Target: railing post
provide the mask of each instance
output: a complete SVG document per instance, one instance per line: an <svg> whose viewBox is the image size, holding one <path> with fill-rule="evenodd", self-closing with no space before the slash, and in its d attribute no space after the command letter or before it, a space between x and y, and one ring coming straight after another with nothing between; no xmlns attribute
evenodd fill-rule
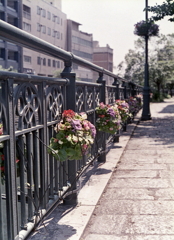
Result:
<svg viewBox="0 0 174 240"><path fill-rule="evenodd" d="M69 82L66 88L66 109L70 109L74 111L76 111L76 75L77 74L69 72L71 71L72 62L70 61L66 61L65 63L65 67L62 73L61 72L61 77L69 79ZM72 187L71 186L71 191L73 191L77 189L76 175L77 169L77 164L76 160L68 160L68 180L70 183ZM76 205L77 203L77 194L76 192L71 194L64 199L64 204L69 205Z"/></svg>
<svg viewBox="0 0 174 240"><path fill-rule="evenodd" d="M119 84L117 78L114 78L114 81L112 85L115 86L116 86L115 93L115 99L118 100L119 98Z"/></svg>
<svg viewBox="0 0 174 240"><path fill-rule="evenodd" d="M126 83L124 81L122 85L124 88L124 100L127 99L127 90Z"/></svg>
<svg viewBox="0 0 174 240"><path fill-rule="evenodd" d="M14 112L14 108L13 99L14 95L13 88L13 81L12 79L8 79L6 83L6 89L4 89L2 98L7 100L6 101L5 105L7 106L8 116L7 132L4 132L4 134L9 134L9 140L5 147L4 145L5 154L4 154L7 158L5 162L5 170L6 170L5 174L6 182L5 181L6 189L6 201L8 232L8 239L14 239L15 237L18 233L18 225L17 204L17 199L16 178L16 168L15 163L16 159L15 144L15 139Z"/></svg>
<svg viewBox="0 0 174 240"><path fill-rule="evenodd" d="M100 132L98 137L101 139L102 139L101 148L102 146L102 152L103 152L98 158L98 162L102 162L102 163L106 162L106 133L104 132L102 132L100 136ZM97 83L101 83L102 84L101 89L101 99L100 99L101 101L99 102L104 102L102 103L106 104L106 82L107 81L103 80L103 73L99 73L99 77L97 81Z"/></svg>

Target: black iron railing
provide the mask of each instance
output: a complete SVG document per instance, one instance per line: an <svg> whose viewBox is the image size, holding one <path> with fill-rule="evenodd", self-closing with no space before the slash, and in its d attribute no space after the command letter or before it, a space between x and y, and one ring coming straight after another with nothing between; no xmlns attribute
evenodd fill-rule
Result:
<svg viewBox="0 0 174 240"><path fill-rule="evenodd" d="M4 170L5 176L1 174L0 191L1 196L0 201L0 239L4 240L21 239L25 239L36 223L58 202L63 199L65 203L77 203L76 185L77 173L81 172L89 162L97 156L98 161L102 162L106 161L106 142L109 134L97 133L96 143L91 150L91 154L89 158L85 157L78 161L67 161L62 163L56 160L46 152L49 144L49 140L54 134L54 127L60 120L63 109L71 109L77 112L86 112L89 120L95 124L96 117L95 112L96 106L101 102L112 104L118 99L124 99L130 96L134 96L142 91L141 87L129 82L102 68L76 56L8 24L0 20L0 37L6 40L49 55L55 57L64 61L65 66L60 79L37 76L10 72L0 71L0 121L3 125L3 135L0 136L0 143L3 143L3 152ZM71 72L72 62L80 65L99 73L99 77L97 83L84 82L76 81L76 74ZM103 78L103 74L113 77L113 85L107 86ZM68 197L68 190L71 190L71 197Z"/></svg>

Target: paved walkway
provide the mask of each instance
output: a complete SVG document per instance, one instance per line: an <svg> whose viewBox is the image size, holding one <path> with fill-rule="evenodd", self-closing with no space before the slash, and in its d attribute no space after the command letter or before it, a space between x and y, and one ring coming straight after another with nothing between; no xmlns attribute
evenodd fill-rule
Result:
<svg viewBox="0 0 174 240"><path fill-rule="evenodd" d="M164 103L152 104L151 109L153 120L139 123L120 160L120 162L115 169L109 182L103 194L98 203L82 238L86 240L137 240L174 240L174 113L174 101L168 100Z"/></svg>
<svg viewBox="0 0 174 240"><path fill-rule="evenodd" d="M141 122L137 125L137 118L134 123L129 125L127 132L120 137L120 142L115 144L107 157L107 162L102 165L98 165L91 169L87 175L89 178L81 190L79 194L79 205L74 208L66 206L59 206L48 218L45 222L45 227L42 226L30 239L35 240L43 239L52 240L152 240L174 240L174 98L166 100L164 103L151 103L151 110L152 120ZM140 112L137 117L141 116Z"/></svg>

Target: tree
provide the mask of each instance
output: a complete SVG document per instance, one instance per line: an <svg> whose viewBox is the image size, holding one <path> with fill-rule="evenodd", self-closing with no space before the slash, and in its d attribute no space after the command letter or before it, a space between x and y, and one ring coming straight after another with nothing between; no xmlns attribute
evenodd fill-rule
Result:
<svg viewBox="0 0 174 240"><path fill-rule="evenodd" d="M149 81L150 87L155 88L159 92L168 84L171 82L174 77L174 33L166 36L162 35L156 40L150 40L149 53ZM131 50L126 54L124 63L119 63L119 69L124 69L124 78L132 81L138 84L143 85L144 79L144 65L145 61L144 48L144 40L141 38L135 42L135 50Z"/></svg>
<svg viewBox="0 0 174 240"><path fill-rule="evenodd" d="M155 22L156 21L163 19L166 16L173 16L167 20L169 20L169 21L173 22L174 20L174 1L172 0L165 0L167 1L162 3L164 4L158 5L156 3L156 6L151 6L153 7L148 6L147 10L154 13L156 15L152 16L152 18Z"/></svg>

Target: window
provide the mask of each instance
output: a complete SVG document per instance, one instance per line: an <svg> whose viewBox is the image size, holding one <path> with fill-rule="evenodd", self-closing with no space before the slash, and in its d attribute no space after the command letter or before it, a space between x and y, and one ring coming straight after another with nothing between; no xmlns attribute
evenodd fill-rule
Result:
<svg viewBox="0 0 174 240"><path fill-rule="evenodd" d="M41 13L42 7L41 9L38 5L37 8L37 14L40 15Z"/></svg>
<svg viewBox="0 0 174 240"><path fill-rule="evenodd" d="M31 8L25 5L23 5L23 17L30 20L31 18Z"/></svg>
<svg viewBox="0 0 174 240"><path fill-rule="evenodd" d="M43 58L43 65L46 66L46 58Z"/></svg>
<svg viewBox="0 0 174 240"><path fill-rule="evenodd" d="M60 24L60 19L57 15L57 23Z"/></svg>
<svg viewBox="0 0 174 240"><path fill-rule="evenodd" d="M5 59L5 48L0 48L0 59Z"/></svg>
<svg viewBox="0 0 174 240"><path fill-rule="evenodd" d="M56 62L57 61L53 60L53 67L56 67Z"/></svg>
<svg viewBox="0 0 174 240"><path fill-rule="evenodd" d="M53 30L52 37L56 37L57 33L57 31Z"/></svg>
<svg viewBox="0 0 174 240"><path fill-rule="evenodd" d="M51 28L49 26L47 29L47 34L50 35L51 35Z"/></svg>
<svg viewBox="0 0 174 240"><path fill-rule="evenodd" d="M41 57L37 57L37 64L40 65L41 65Z"/></svg>
<svg viewBox="0 0 174 240"><path fill-rule="evenodd" d="M60 37L60 32L58 30L57 35L58 40Z"/></svg>
<svg viewBox="0 0 174 240"><path fill-rule="evenodd" d="M42 17L44 17L45 19L46 15L46 10L44 9L42 9Z"/></svg>
<svg viewBox="0 0 174 240"><path fill-rule="evenodd" d="M55 22L56 18L56 17L53 13L52 15L52 21Z"/></svg>
<svg viewBox="0 0 174 240"><path fill-rule="evenodd" d="M24 55L24 62L26 62L31 63L31 56Z"/></svg>
<svg viewBox="0 0 174 240"><path fill-rule="evenodd" d="M48 66L51 66L51 59L48 59Z"/></svg>
<svg viewBox="0 0 174 240"><path fill-rule="evenodd" d="M41 30L42 25L38 23L37 24L37 31L40 32Z"/></svg>
<svg viewBox="0 0 174 240"><path fill-rule="evenodd" d="M46 26L42 25L42 33L44 33L45 35L46 31Z"/></svg>
<svg viewBox="0 0 174 240"><path fill-rule="evenodd" d="M11 60L18 61L18 52L13 51L9 50L8 53L8 59Z"/></svg>
<svg viewBox="0 0 174 240"><path fill-rule="evenodd" d="M61 32L61 40L63 40L63 34Z"/></svg>
<svg viewBox="0 0 174 240"><path fill-rule="evenodd" d="M23 22L23 30L28 31L26 32L31 32L31 24L29 24L25 22Z"/></svg>
<svg viewBox="0 0 174 240"><path fill-rule="evenodd" d="M60 61L57 61L57 68L60 68Z"/></svg>
<svg viewBox="0 0 174 240"><path fill-rule="evenodd" d="M47 13L47 19L51 20L49 19L51 19L51 14L48 10Z"/></svg>

